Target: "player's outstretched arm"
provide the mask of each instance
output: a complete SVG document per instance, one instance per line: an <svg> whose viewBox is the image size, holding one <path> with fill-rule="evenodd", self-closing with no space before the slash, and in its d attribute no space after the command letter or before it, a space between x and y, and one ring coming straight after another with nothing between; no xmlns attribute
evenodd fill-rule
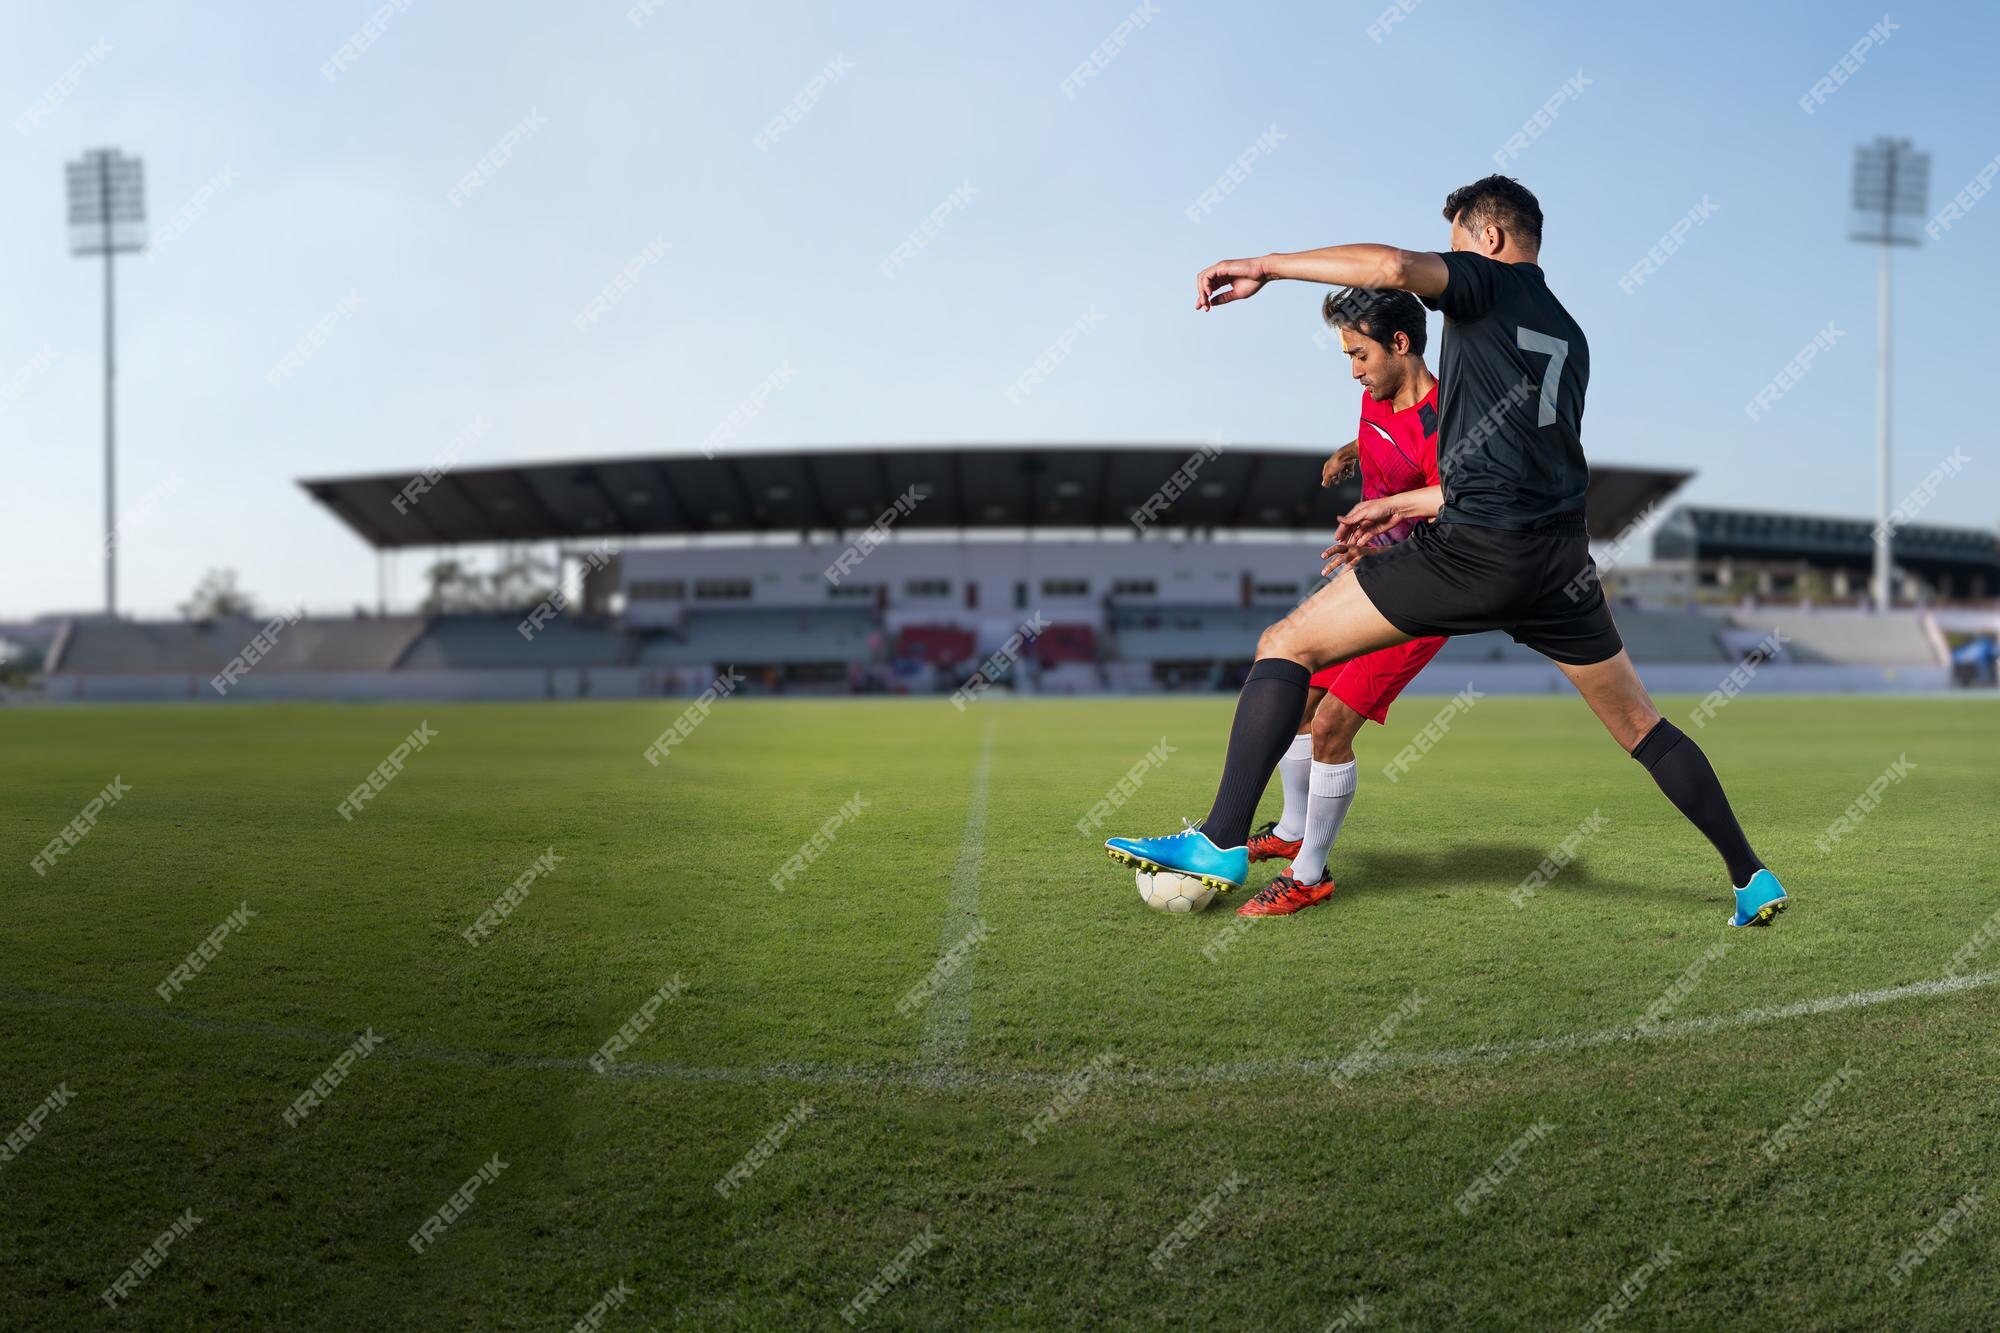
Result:
<svg viewBox="0 0 2000 1333"><path fill-rule="evenodd" d="M1442 486L1432 485L1360 502L1340 518L1335 541L1342 543L1365 540L1406 520L1428 520L1435 517L1442 509Z"/></svg>
<svg viewBox="0 0 2000 1333"><path fill-rule="evenodd" d="M1225 260L1207 267L1198 275L1197 310L1250 297L1270 281L1281 279L1303 280L1339 286L1401 289L1420 296L1437 296L1445 290L1449 274L1440 255L1377 244L1352 244L1251 259Z"/></svg>
<svg viewBox="0 0 2000 1333"><path fill-rule="evenodd" d="M1337 569L1360 558L1372 538L1406 520L1428 520L1437 516L1442 507L1442 487L1434 485L1360 502L1340 518L1333 545L1322 551L1323 574L1330 575Z"/></svg>

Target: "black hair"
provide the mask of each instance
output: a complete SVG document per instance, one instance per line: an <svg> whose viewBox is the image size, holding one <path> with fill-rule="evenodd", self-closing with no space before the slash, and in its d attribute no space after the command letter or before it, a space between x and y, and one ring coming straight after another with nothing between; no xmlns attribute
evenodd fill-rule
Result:
<svg viewBox="0 0 2000 1333"><path fill-rule="evenodd" d="M1536 197L1515 178L1494 174L1453 190L1444 201L1443 215L1446 220L1475 233L1487 224L1497 225L1523 242L1525 248L1538 250L1542 239L1543 214Z"/></svg>
<svg viewBox="0 0 2000 1333"><path fill-rule="evenodd" d="M1327 293L1321 313L1329 326L1356 332L1373 339L1393 351L1392 338L1395 333L1402 332L1408 337L1410 354L1421 356L1425 348L1427 334L1426 311L1415 295L1396 289L1346 288Z"/></svg>

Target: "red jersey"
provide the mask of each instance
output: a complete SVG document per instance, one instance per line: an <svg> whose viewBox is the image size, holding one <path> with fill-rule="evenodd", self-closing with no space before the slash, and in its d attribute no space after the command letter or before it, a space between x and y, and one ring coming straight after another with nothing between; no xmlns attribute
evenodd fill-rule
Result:
<svg viewBox="0 0 2000 1333"><path fill-rule="evenodd" d="M1441 484L1437 457L1438 431L1438 386L1435 379L1427 395L1407 409L1395 410L1389 402L1376 400L1363 391L1357 440L1363 499L1374 499ZM1371 539L1370 546L1386 546L1402 540L1416 527L1416 520L1407 520Z"/></svg>

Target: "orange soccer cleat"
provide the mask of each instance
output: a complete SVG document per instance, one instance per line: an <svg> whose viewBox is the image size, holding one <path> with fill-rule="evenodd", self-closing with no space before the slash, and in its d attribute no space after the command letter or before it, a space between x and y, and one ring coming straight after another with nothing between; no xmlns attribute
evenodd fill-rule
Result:
<svg viewBox="0 0 2000 1333"><path fill-rule="evenodd" d="M1260 827L1248 840L1249 859L1252 863L1274 859L1288 859L1296 856L1302 845L1302 839L1289 840L1278 837L1275 833L1275 820Z"/></svg>
<svg viewBox="0 0 2000 1333"><path fill-rule="evenodd" d="M1323 878L1313 883L1301 883L1287 869L1237 909L1238 916L1273 916L1290 914L1324 901L1334 893L1336 886L1332 877L1323 873Z"/></svg>

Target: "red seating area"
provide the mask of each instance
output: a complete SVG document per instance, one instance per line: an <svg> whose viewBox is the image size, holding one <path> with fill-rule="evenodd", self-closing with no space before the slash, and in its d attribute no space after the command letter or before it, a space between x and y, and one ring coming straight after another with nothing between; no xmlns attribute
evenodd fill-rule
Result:
<svg viewBox="0 0 2000 1333"><path fill-rule="evenodd" d="M894 654L897 659L915 660L942 667L955 667L974 656L974 638L971 631L952 626L935 626L913 625L904 627L897 637Z"/></svg>
<svg viewBox="0 0 2000 1333"><path fill-rule="evenodd" d="M898 660L922 662L941 667L957 667L973 659L976 651L974 635L970 630L948 625L908 625L897 634L893 656ZM1027 646L1026 653L1045 667L1067 662L1098 663L1100 656L1096 632L1088 623L1058 623L1049 625Z"/></svg>
<svg viewBox="0 0 2000 1333"><path fill-rule="evenodd" d="M1042 665L1051 666L1064 662L1096 663L1099 659L1095 631L1091 625L1082 623L1053 623L1038 636L1035 645L1035 654Z"/></svg>

